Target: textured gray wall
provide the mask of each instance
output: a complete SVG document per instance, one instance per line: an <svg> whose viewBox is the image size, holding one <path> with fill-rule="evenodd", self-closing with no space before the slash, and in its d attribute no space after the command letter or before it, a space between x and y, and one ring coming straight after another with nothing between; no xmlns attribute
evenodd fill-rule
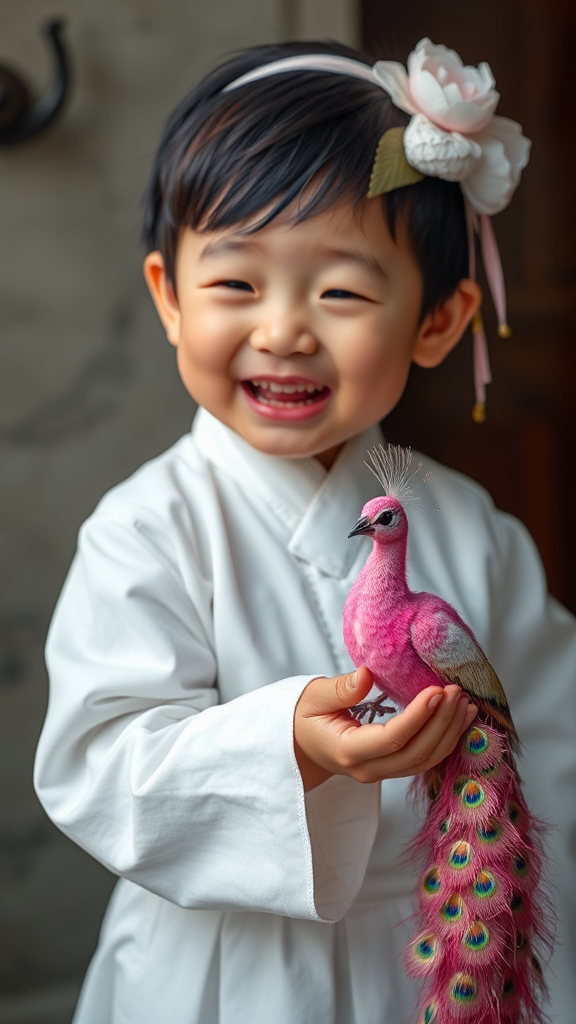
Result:
<svg viewBox="0 0 576 1024"><path fill-rule="evenodd" d="M60 122L41 137L13 149L0 149L0 581L0 779L0 1024L59 1024L68 1020L77 985L93 947L103 907L114 880L49 824L33 793L31 778L33 754L45 711L47 691L42 649L49 618L73 553L78 527L105 491L188 430L193 407L176 374L173 349L166 343L144 286L138 242L140 197L160 128L170 108L217 57L240 46L297 36L335 37L355 41L355 0L155 0L25 0L0 0L0 62L14 65L41 89L50 77L49 62L36 28L53 12L68 15L67 37L76 69L71 102Z"/></svg>

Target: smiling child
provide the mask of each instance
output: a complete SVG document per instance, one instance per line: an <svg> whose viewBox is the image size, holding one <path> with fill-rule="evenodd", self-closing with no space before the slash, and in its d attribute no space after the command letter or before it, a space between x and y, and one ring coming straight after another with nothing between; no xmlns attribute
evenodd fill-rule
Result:
<svg viewBox="0 0 576 1024"><path fill-rule="evenodd" d="M401 398L412 362L428 368L442 362L479 310L481 292L469 273L470 226L493 192L483 192L471 157L452 180L399 163L403 179L367 198L378 140L413 123L389 82L396 105L357 54L337 44L307 43L249 50L209 75L174 112L157 153L145 207L146 279L186 387L199 406L191 433L107 495L81 530L79 549L59 602L49 637L50 705L37 756L36 784L45 808L62 830L119 876L74 1020L84 1024L401 1024L416 1002L397 957L406 936L399 923L411 915L412 873L397 858L418 817L406 801L407 779L442 761L474 718L475 708L457 686L432 686L376 731L361 728L346 711L372 688L369 670L354 672L340 633L343 603L371 547L368 538L346 539L362 505L377 492L362 462L367 449L382 441L380 423ZM538 556L521 525L496 510L479 486L435 464L428 488L435 511L420 517L411 532L410 564L412 588L433 591L454 605L479 638L503 681L530 760L524 773L530 798L555 821L567 821L575 766L566 715L576 639L571 618L546 596ZM488 162L500 208L510 196L527 152L512 129L505 189L493 168L494 138L508 135L494 115L490 87L475 98L485 120L468 155ZM576 1002L560 951L552 1004L559 1022ZM426 42L418 46L439 80L455 56ZM565 862L564 838L556 836L556 861Z"/></svg>
<svg viewBox="0 0 576 1024"><path fill-rule="evenodd" d="M401 222L394 239L385 221L381 202L365 199L360 203L342 199L337 206L294 225L290 209L256 232L248 234L250 221L216 232L181 229L175 272L175 288L167 278L161 253L154 250L144 261L147 280L170 342L177 347L179 370L184 384L197 403L260 451L288 458L316 457L328 469L344 442L381 420L396 405L404 390L411 361L430 367L439 363L457 341L480 303L479 287L471 280L460 280L448 300L422 317L422 275Z"/></svg>

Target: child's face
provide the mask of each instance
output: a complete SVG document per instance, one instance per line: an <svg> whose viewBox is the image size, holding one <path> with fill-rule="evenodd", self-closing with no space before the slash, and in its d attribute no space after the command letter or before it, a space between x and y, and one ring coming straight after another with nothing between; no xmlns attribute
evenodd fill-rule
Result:
<svg viewBox="0 0 576 1024"><path fill-rule="evenodd" d="M177 347L178 366L184 384L194 399L258 450L290 459L314 455L328 467L344 442L386 416L401 397L412 360L427 362L421 351L426 327L419 323L422 291L422 275L407 243L403 225L399 223L396 242L390 235L378 200L367 200L361 208L344 204L293 226L281 217L250 236L235 228L203 234L188 228L182 231L176 259L176 298L166 282L159 253L147 257L146 275L170 341Z"/></svg>

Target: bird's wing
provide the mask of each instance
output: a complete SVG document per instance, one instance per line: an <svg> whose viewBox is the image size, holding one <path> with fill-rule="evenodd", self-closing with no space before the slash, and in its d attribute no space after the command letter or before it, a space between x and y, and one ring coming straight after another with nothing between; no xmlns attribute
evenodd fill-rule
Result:
<svg viewBox="0 0 576 1024"><path fill-rule="evenodd" d="M445 683L457 683L469 694L480 709L496 720L515 736L515 731L504 691L497 675L474 636L454 610L440 607L419 609L410 626L411 641L415 651L421 659L440 676Z"/></svg>

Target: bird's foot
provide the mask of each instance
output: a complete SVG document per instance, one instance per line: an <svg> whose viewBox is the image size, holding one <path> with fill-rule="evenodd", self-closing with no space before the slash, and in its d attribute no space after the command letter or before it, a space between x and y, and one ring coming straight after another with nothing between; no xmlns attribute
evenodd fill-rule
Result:
<svg viewBox="0 0 576 1024"><path fill-rule="evenodd" d="M387 699L385 694L371 701L365 701L353 706L348 709L353 718L359 721L368 714L368 724L373 723L375 718L384 716L385 714L394 713L398 710L394 707L382 703Z"/></svg>

